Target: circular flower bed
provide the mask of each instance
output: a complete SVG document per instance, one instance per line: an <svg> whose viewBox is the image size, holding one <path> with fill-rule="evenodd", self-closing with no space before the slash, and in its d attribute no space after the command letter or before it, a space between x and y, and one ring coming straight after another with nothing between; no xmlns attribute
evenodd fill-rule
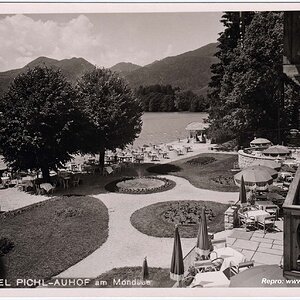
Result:
<svg viewBox="0 0 300 300"><path fill-rule="evenodd" d="M196 202L192 202L186 201L188 202L176 202L170 203L166 209L161 215L163 219L167 222L174 224L187 225L194 225L198 223L201 217L201 213L203 204ZM208 223L214 220L216 216L211 208L209 209L206 208L206 216Z"/></svg>
<svg viewBox="0 0 300 300"><path fill-rule="evenodd" d="M115 192L131 194L145 194L161 192L172 189L175 185L175 182L166 178L156 177L146 176L148 177L128 177L114 181L106 185L105 189L111 192Z"/></svg>
<svg viewBox="0 0 300 300"><path fill-rule="evenodd" d="M201 210L204 206L206 209L206 213L208 228L209 232L215 233L224 230L224 213L229 206L227 205L215 202L208 201L184 200L182 201L169 201L156 203L142 208L134 212L131 216L131 224L139 231L150 236L161 237L173 237L175 224L180 224L179 228L180 236L187 238L194 238L197 234L199 226L199 221Z"/></svg>

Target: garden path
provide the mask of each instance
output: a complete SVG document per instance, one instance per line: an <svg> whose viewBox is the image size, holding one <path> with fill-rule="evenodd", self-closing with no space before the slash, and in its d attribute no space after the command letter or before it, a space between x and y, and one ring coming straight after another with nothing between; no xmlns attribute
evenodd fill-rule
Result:
<svg viewBox="0 0 300 300"><path fill-rule="evenodd" d="M149 267L158 267L169 268L173 245L173 238L161 238L148 236L140 232L133 227L130 222L130 217L134 211L148 205L159 202L174 200L200 200L213 201L223 203L235 203L238 199L238 193L221 192L199 189L193 186L185 179L178 177L166 175L163 176L176 182L176 186L171 190L159 193L138 195L111 193L96 195L92 195L102 200L109 210L109 237L105 244L81 261L63 272L57 276L64 278L68 277L75 278L81 277L94 278L105 272L117 267L132 266L137 266L142 265L143 259L146 255ZM195 238L182 238L181 241L184 256L188 253L195 244ZM214 238L221 238L230 233L230 231L217 233Z"/></svg>

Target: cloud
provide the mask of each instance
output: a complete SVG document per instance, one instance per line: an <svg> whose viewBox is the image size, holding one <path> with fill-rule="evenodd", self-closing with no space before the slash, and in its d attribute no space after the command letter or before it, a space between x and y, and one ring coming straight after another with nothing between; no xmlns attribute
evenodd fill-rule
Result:
<svg viewBox="0 0 300 300"><path fill-rule="evenodd" d="M8 16L0 20L0 70L2 71L10 69L23 67L27 63L40 56L46 56L57 59L61 59L75 57L82 57L96 64L101 65L110 61L112 56L116 56L118 54L108 51L108 45L104 43L101 33L94 30L94 26L86 16L82 15L63 23L59 23L52 20L45 21L35 20L27 16L21 15L15 15L13 16Z"/></svg>

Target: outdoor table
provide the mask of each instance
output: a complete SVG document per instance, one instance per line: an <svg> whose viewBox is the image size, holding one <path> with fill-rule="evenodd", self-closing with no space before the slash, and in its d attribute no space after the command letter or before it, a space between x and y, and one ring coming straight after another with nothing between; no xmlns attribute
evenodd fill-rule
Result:
<svg viewBox="0 0 300 300"><path fill-rule="evenodd" d="M238 265L238 264L246 261L246 257L243 254L236 250L230 247L226 247L222 248L214 249L214 250L211 254L211 259L219 258L223 258L224 260L223 262L220 270L222 271L234 265Z"/></svg>
<svg viewBox="0 0 300 300"><path fill-rule="evenodd" d="M35 180L36 178L32 176L27 176L22 178L22 182L31 182Z"/></svg>
<svg viewBox="0 0 300 300"><path fill-rule="evenodd" d="M64 189L68 189L69 187L69 182L71 178L70 176L59 176L61 177Z"/></svg>
<svg viewBox="0 0 300 300"><path fill-rule="evenodd" d="M49 194L49 192L54 190L54 187L49 183L42 183L41 185L40 183L40 188L45 190L47 194L48 192Z"/></svg>
<svg viewBox="0 0 300 300"><path fill-rule="evenodd" d="M271 201L256 201L255 203L261 211L262 210L263 210L273 215L278 215L279 207L276 205Z"/></svg>
<svg viewBox="0 0 300 300"><path fill-rule="evenodd" d="M151 160L151 161L155 161L160 159L158 157L157 154L150 154Z"/></svg>
<svg viewBox="0 0 300 300"><path fill-rule="evenodd" d="M191 146L182 146L187 150L185 151L190 152L191 150Z"/></svg>
<svg viewBox="0 0 300 300"><path fill-rule="evenodd" d="M1 177L1 180L4 185L9 181L10 181L10 177L6 176L5 177Z"/></svg>
<svg viewBox="0 0 300 300"><path fill-rule="evenodd" d="M245 213L245 216L250 217L248 218L253 217L256 222L263 220L266 216L270 216L271 215L267 212L263 210L252 210L254 211L249 211Z"/></svg>
<svg viewBox="0 0 300 300"><path fill-rule="evenodd" d="M200 287L206 288L219 287L228 287L230 283L230 281L223 272L224 271L214 271L216 272L201 273L197 273L193 281L189 287L194 288L192 287L197 287L198 284L199 286Z"/></svg>

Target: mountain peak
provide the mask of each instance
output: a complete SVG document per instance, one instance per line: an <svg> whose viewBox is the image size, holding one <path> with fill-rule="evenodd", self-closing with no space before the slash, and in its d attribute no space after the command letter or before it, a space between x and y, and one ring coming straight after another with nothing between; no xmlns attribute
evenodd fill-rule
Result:
<svg viewBox="0 0 300 300"><path fill-rule="evenodd" d="M125 74L136 70L142 67L140 65L134 64L130 62L120 62L110 68L113 72L117 72Z"/></svg>

